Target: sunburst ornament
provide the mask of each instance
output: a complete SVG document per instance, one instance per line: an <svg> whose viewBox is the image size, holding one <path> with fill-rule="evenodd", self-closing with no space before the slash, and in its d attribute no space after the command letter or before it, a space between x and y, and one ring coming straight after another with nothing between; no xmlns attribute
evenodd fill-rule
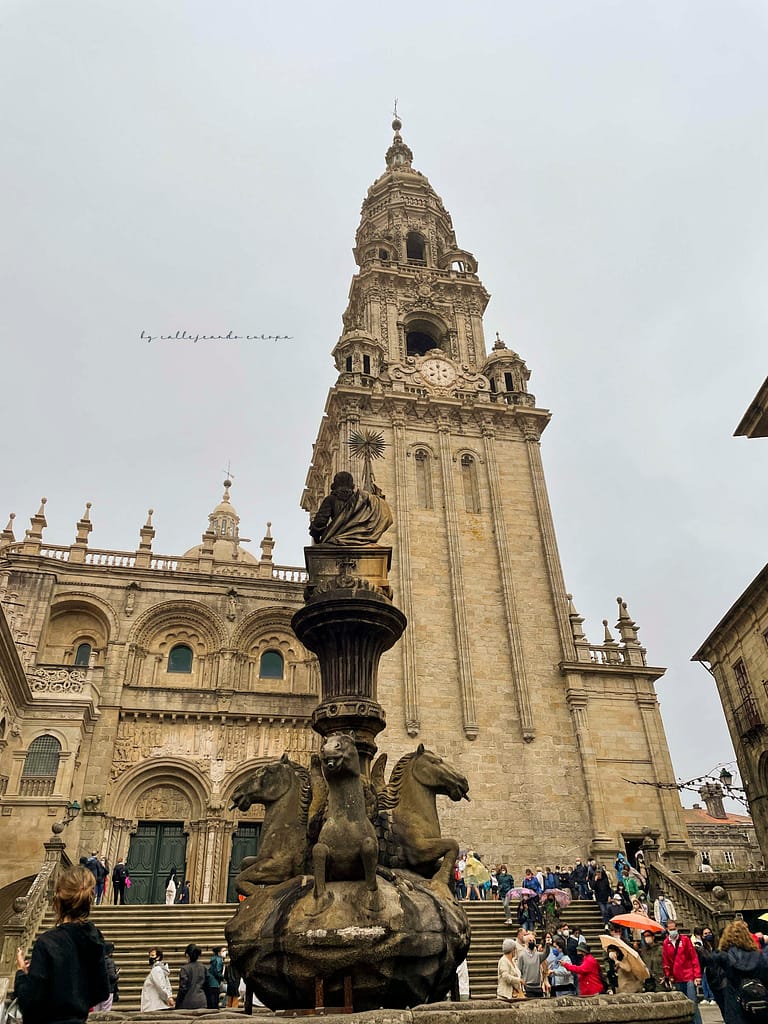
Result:
<svg viewBox="0 0 768 1024"><path fill-rule="evenodd" d="M353 431L349 437L348 444L352 458L363 459L363 488L368 491L372 491L375 486L372 469L372 460L377 459L383 459L386 446L382 433L373 430Z"/></svg>

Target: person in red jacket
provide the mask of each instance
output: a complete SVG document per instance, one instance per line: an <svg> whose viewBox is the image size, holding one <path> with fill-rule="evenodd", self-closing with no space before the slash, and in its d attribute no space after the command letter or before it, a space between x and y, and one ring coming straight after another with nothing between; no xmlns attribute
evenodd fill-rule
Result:
<svg viewBox="0 0 768 1024"><path fill-rule="evenodd" d="M662 965L665 979L672 982L675 989L685 994L694 1004L693 1024L702 1024L697 997L697 987L700 983L701 969L697 954L689 937L679 933L676 921L670 918L667 922L667 938L663 941L662 956Z"/></svg>
<svg viewBox="0 0 768 1024"><path fill-rule="evenodd" d="M603 985L601 979L599 964L590 951L588 945L582 944L579 950L584 954L581 964L561 963L564 968L578 977L579 996L589 996L603 993Z"/></svg>

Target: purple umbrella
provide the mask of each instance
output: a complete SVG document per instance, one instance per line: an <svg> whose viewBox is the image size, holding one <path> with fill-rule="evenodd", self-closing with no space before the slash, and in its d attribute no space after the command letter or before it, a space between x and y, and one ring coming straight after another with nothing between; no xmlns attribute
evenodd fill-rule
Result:
<svg viewBox="0 0 768 1024"><path fill-rule="evenodd" d="M524 887L516 887L509 890L511 898L520 899L524 897L532 897L539 898L540 894L534 891Z"/></svg>
<svg viewBox="0 0 768 1024"><path fill-rule="evenodd" d="M572 901L572 895L570 891L557 888L553 888L551 889L547 889L543 894L544 899L551 894L554 897L555 901L559 907L567 907Z"/></svg>

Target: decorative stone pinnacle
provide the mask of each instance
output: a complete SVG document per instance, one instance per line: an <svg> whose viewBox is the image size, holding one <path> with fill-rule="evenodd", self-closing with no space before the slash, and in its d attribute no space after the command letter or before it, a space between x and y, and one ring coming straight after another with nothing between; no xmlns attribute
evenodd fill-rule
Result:
<svg viewBox="0 0 768 1024"><path fill-rule="evenodd" d="M402 123L395 111L395 116L392 122L392 126L394 133L393 141L386 154L386 165L389 170L410 170L413 158L413 154L409 147L404 143L400 134L400 130L402 127Z"/></svg>
<svg viewBox="0 0 768 1024"><path fill-rule="evenodd" d="M148 511L147 520L145 524L145 529L153 527L152 520L152 516L154 513L154 509L150 508Z"/></svg>
<svg viewBox="0 0 768 1024"><path fill-rule="evenodd" d="M505 343L501 338L499 333L497 330L496 335L496 340L493 346L493 349L496 350L506 349L507 347Z"/></svg>

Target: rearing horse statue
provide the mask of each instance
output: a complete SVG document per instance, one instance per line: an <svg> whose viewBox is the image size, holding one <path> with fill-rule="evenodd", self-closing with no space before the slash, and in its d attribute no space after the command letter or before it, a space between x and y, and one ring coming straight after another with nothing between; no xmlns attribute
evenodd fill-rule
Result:
<svg viewBox="0 0 768 1024"><path fill-rule="evenodd" d="M259 849L255 858L246 858L235 883L236 892L250 897L259 885L280 883L304 872L308 853L307 829L308 813L311 796L310 776L307 769L290 760L285 753L281 759L268 762L258 768L234 793L232 806L246 812L253 803L262 803L266 808Z"/></svg>
<svg viewBox="0 0 768 1024"><path fill-rule="evenodd" d="M328 787L327 805L324 822L312 851L314 874L314 913L319 913L331 903L332 895L327 888L328 881L356 881L364 878L368 909L376 911L381 910L381 900L376 877L378 854L378 843L374 826L367 816L365 795L360 772L359 756L354 740L345 733L327 736L320 752L322 771Z"/></svg>
<svg viewBox="0 0 768 1024"><path fill-rule="evenodd" d="M401 757L393 769L387 786L383 784L386 755L381 755L373 766L372 782L377 791L382 831L382 863L392 867L406 867L440 885L449 886L454 863L459 851L458 840L442 837L436 805L436 794L448 795L452 801L469 800L467 778L420 743L417 750ZM388 830L394 843L395 850L387 850Z"/></svg>

